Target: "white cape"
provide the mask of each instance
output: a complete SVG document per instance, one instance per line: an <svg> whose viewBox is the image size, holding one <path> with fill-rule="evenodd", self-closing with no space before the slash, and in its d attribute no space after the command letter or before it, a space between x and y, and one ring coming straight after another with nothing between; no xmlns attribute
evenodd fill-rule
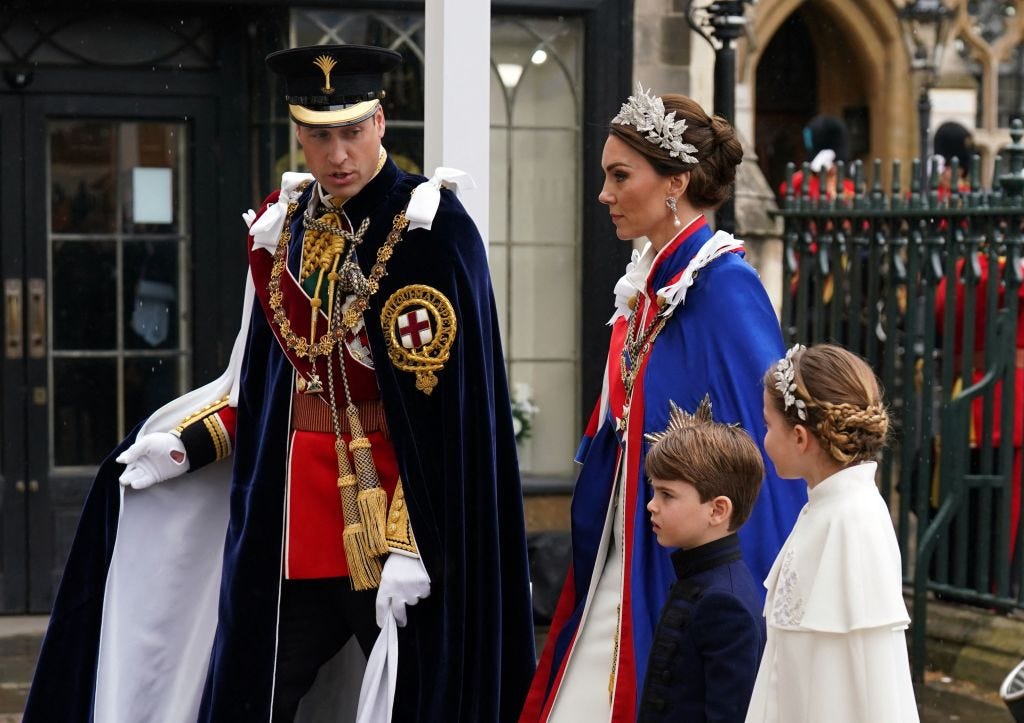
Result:
<svg viewBox="0 0 1024 723"><path fill-rule="evenodd" d="M901 559L891 519L873 479L877 465L871 462L844 469L809 490L808 501L766 579L767 596L765 610L768 636L746 720L752 722L901 723L918 720L904 632L910 623L902 593Z"/></svg>

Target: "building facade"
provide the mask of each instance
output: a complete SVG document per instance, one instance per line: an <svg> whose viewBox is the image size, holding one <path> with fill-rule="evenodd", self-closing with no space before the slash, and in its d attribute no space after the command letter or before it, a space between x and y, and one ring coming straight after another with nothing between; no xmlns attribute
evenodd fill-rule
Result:
<svg viewBox="0 0 1024 723"><path fill-rule="evenodd" d="M49 608L94 470L107 453L158 405L220 374L238 328L246 259L242 215L277 187L282 171L302 167L280 92L263 66L264 55L276 49L312 43L368 43L394 48L406 58L402 69L389 79L385 146L401 166L423 172L423 2L289 3L268 0L241 5L213 2L111 2L15 4L0 22L0 263L4 287L0 446L0 612L45 612ZM615 239L597 196L600 183L599 159L607 122L630 86L630 3L623 0L493 2L490 106L491 154L489 251L510 379L540 408L520 449L524 473L536 485L568 486L583 409L598 386L611 288L630 250Z"/></svg>
<svg viewBox="0 0 1024 723"><path fill-rule="evenodd" d="M4 288L0 449L0 612L47 611L93 471L105 454L157 405L219 374L238 326L245 260L241 214L275 188L281 172L302 164L280 95L262 60L272 50L308 43L373 43L402 52L406 64L389 81L387 149L409 171L423 170L424 3L387 0L228 3L206 0L173 3L53 0L44 8L19 0L6 9L0 25L0 271ZM518 449L528 491L561 495L539 526L562 528L574 471L571 456L601 383L613 286L631 250L617 239L597 196L601 185L600 155L608 122L636 80L658 92L685 92L712 109L715 49L690 27L706 15L706 0L492 0L490 72L491 155L489 253L510 382L539 409ZM804 161L800 128L817 112L835 113L848 123L854 158L910 161L918 152L917 87L894 0L761 0L745 7L747 32L738 44L735 118L748 151L736 188L738 229L770 292L780 293L778 229L769 213L787 161ZM1024 99L1021 0L946 0L956 13L932 100L931 130L953 119L973 130L988 181L1011 119L1020 116Z"/></svg>

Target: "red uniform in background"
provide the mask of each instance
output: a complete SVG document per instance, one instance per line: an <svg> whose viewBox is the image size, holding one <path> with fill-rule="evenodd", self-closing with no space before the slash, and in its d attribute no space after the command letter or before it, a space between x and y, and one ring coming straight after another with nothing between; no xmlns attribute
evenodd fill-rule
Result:
<svg viewBox="0 0 1024 723"><path fill-rule="evenodd" d="M1010 546L1011 555L1015 546L1019 522L1022 461L1022 439L1024 435L1024 285L1018 291L1018 307L1016 331L1015 376L1013 446L1013 472L1010 503L1011 507ZM988 256L978 253L977 258L980 269L980 276L975 291L975 317L970 321L975 327L972 384L984 376L983 360L986 335L988 282L989 277ZM957 285L955 295L955 313L954 348L956 373L963 379L962 361L964 320L964 284L959 281L963 267L962 258L956 265ZM1001 404L1003 395L1001 382L997 382L993 393L992 428L992 446L998 449L1002 440L1001 422L1002 416ZM983 428L984 400L978 397L972 405L970 446L979 447ZM944 333L946 292L946 279L942 278L936 290L936 318L940 333ZM1004 306L1004 291L1000 289L998 299L999 308ZM1005 261L1000 259L998 269L1000 275L1004 272ZM964 387L970 385L964 380Z"/></svg>
<svg viewBox="0 0 1024 723"><path fill-rule="evenodd" d="M812 173L808 181L808 188L811 199L817 199L820 195L820 180L818 174ZM803 172L799 170L793 174L792 181L794 195L800 197L803 193ZM851 178L843 178L842 194L843 198L852 198L856 189ZM825 197L830 200L835 195L835 179L828 179ZM780 198L784 199L787 193L787 184L784 180L778 187Z"/></svg>

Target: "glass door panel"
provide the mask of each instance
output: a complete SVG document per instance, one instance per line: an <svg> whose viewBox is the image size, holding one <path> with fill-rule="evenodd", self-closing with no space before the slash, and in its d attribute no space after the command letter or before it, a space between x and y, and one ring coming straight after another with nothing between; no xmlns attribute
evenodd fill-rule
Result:
<svg viewBox="0 0 1024 723"><path fill-rule="evenodd" d="M0 257L5 303L0 329L5 336L0 381L0 613L49 612L96 469L114 446L154 409L191 388L195 337L190 305L193 277L216 278L222 259L209 242L195 255L193 209L205 237L218 238L219 180L224 172L216 163L217 102L202 95L161 96L65 93L0 94ZM204 315L205 340L223 335L214 314ZM203 194L191 194L198 178L205 182Z"/></svg>
<svg viewBox="0 0 1024 723"><path fill-rule="evenodd" d="M188 242L185 195L185 124L176 122L145 122L101 119L79 120L53 119L48 124L51 215L49 229L51 308L50 370L51 378L51 466L55 469L94 465L150 411L182 392L187 372L187 275Z"/></svg>

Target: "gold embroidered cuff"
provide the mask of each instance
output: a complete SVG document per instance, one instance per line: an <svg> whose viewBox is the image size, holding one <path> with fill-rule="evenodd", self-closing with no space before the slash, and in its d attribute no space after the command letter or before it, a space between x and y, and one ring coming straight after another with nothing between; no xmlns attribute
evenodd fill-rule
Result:
<svg viewBox="0 0 1024 723"><path fill-rule="evenodd" d="M405 501L401 478L399 478L395 489L387 519L386 532L386 540L388 548L392 551L404 554L418 556L418 551L415 540Z"/></svg>
<svg viewBox="0 0 1024 723"><path fill-rule="evenodd" d="M229 457L232 452L231 438L218 413L229 404L226 397L187 416L173 431L181 440L185 448L191 470L198 469L204 465Z"/></svg>

